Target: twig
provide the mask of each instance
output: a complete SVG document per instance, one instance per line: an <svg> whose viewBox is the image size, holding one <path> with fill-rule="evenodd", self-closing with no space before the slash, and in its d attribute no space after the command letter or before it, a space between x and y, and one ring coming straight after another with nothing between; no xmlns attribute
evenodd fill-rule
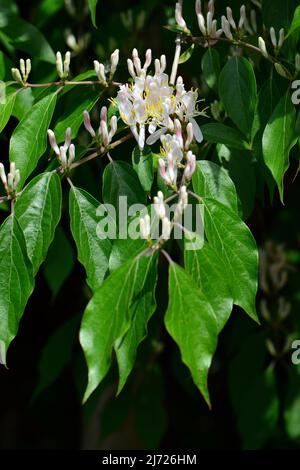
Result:
<svg viewBox="0 0 300 470"><path fill-rule="evenodd" d="M168 253L163 249L162 248L161 252L165 257L169 263L170 264L174 263L173 262L173 261Z"/></svg>
<svg viewBox="0 0 300 470"><path fill-rule="evenodd" d="M77 85L99 85L104 86L98 81L53 81L55 82L42 83L38 84L26 83L26 87L34 88L41 87L60 86L64 86L64 85L68 86ZM109 85L115 86L119 86L123 84L116 82L110 82Z"/></svg>

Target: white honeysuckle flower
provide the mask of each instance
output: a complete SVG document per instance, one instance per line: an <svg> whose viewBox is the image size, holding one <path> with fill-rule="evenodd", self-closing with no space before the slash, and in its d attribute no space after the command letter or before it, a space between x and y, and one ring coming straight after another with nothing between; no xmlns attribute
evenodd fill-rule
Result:
<svg viewBox="0 0 300 470"><path fill-rule="evenodd" d="M145 216L140 218L140 231L142 238L149 241L151 236L151 228L150 217L147 213Z"/></svg>
<svg viewBox="0 0 300 470"><path fill-rule="evenodd" d="M50 145L54 151L61 165L64 170L70 168L75 159L75 146L71 142L71 129L69 126L66 130L65 141L63 145L59 147L57 143L56 138L54 132L49 128L47 132L49 140Z"/></svg>
<svg viewBox="0 0 300 470"><path fill-rule="evenodd" d="M154 62L156 74L152 75L144 75L151 61L150 51L147 58L146 52L146 61L142 69L140 60L136 49L133 50L133 60L129 59L130 66L134 80L132 84L121 85L115 100L119 110L121 119L129 126L141 150L144 148L145 140L148 145L154 144L160 137L168 132L176 132L174 125L175 121L178 129L178 123L192 123L194 136L199 143L203 138L200 128L194 118L199 115L203 114L197 108L197 102L198 94L196 90L186 91L183 82L182 77L178 77L175 86L169 85L169 76L164 72L166 65L165 56L161 56L160 61L157 60ZM150 134L146 139L146 131Z"/></svg>
<svg viewBox="0 0 300 470"><path fill-rule="evenodd" d="M196 0L195 5L195 9L199 28L203 36L208 39L203 43L204 47L208 47L215 44L223 32L222 28L217 30L217 20L213 19L214 13L214 1L210 0L208 3L208 11L206 17L206 21L202 12L201 5L201 1Z"/></svg>
<svg viewBox="0 0 300 470"><path fill-rule="evenodd" d="M180 139L175 135L165 134L167 135L162 135L160 138L162 144L161 153L168 161L169 156L173 161L176 164L182 160L183 156L183 143L181 139Z"/></svg>
<svg viewBox="0 0 300 470"><path fill-rule="evenodd" d="M56 67L58 75L62 80L64 80L68 78L70 65L71 53L67 51L64 58L64 62L62 59L62 55L60 51L58 51L56 55Z"/></svg>

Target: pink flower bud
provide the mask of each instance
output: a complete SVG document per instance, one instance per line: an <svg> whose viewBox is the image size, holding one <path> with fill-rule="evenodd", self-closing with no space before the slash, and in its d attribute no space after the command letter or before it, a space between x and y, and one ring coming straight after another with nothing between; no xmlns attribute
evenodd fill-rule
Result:
<svg viewBox="0 0 300 470"><path fill-rule="evenodd" d="M93 138L94 138L96 134L91 124L89 112L88 111L84 111L83 114L83 119L84 125L86 129L90 134L92 137Z"/></svg>
<svg viewBox="0 0 300 470"><path fill-rule="evenodd" d="M175 8L175 18L177 23L181 28L185 29L186 27L186 23L184 19L183 20L182 11L182 6L180 2L177 2Z"/></svg>
<svg viewBox="0 0 300 470"><path fill-rule="evenodd" d="M54 151L57 156L61 155L60 154L59 148L57 144L54 132L50 129L49 128L47 132L48 136L50 145Z"/></svg>

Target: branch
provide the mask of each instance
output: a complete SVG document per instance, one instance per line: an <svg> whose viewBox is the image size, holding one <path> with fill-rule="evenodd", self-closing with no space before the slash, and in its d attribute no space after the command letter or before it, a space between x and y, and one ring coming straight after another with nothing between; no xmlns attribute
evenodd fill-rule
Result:
<svg viewBox="0 0 300 470"><path fill-rule="evenodd" d="M56 81L52 82L38 84L26 83L26 85L24 88L28 87L33 88L43 87L58 86L62 86L67 85L65 86L80 85L98 85L103 86L102 82L96 81ZM109 85L105 87L106 89L110 85L115 86L119 86L123 84L114 81L109 83ZM13 82L16 83L18 82Z"/></svg>

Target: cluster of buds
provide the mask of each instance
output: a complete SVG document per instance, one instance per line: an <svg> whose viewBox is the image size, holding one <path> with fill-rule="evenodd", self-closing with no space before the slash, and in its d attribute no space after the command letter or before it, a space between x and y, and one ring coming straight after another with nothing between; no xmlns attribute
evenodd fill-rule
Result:
<svg viewBox="0 0 300 470"><path fill-rule="evenodd" d="M84 125L86 129L94 140L95 138L100 147L101 145L108 147L112 140L117 130L117 116L112 116L110 120L110 129L108 132L107 115L107 106L102 106L100 114L100 125L97 134L91 124L90 116L88 111L83 111L83 119Z"/></svg>
<svg viewBox="0 0 300 470"><path fill-rule="evenodd" d="M135 47L132 52L132 60L127 58L127 64L129 73L132 77L132 78L136 79L136 77L145 77L147 73L147 70L151 63L152 59L152 53L151 49L147 49L145 56L145 61L143 67L142 67L138 52ZM165 56L161 56L164 57L162 62L161 60L156 66L161 74L165 69L166 65L166 61Z"/></svg>
<svg viewBox="0 0 300 470"><path fill-rule="evenodd" d="M95 60L94 63L95 72L99 82L105 86L108 86L108 83L104 64L99 62L100 61ZM116 71L119 60L119 49L116 49L111 55L109 81L111 81Z"/></svg>
<svg viewBox="0 0 300 470"><path fill-rule="evenodd" d="M56 65L57 73L61 80L65 80L67 79L69 75L70 67L71 54L68 50L66 53L63 62L61 52L58 51L56 55Z"/></svg>
<svg viewBox="0 0 300 470"><path fill-rule="evenodd" d="M223 15L221 20L222 24L222 29L226 37L231 40L233 39L233 34L232 36L231 28L236 32L240 34L240 35L244 33L243 32L245 28L245 22L247 21L246 14L246 9L245 5L242 5L240 9L240 17L237 25L233 18L232 9L229 7L226 8L226 16Z"/></svg>
<svg viewBox="0 0 300 470"><path fill-rule="evenodd" d="M175 222L176 221L180 219L184 211L184 210L188 203L188 196L187 189L185 185L182 185L179 191L179 198L178 203L176 206L174 217Z"/></svg>
<svg viewBox="0 0 300 470"><path fill-rule="evenodd" d="M271 27L270 30L270 36L272 44L276 53L278 53L282 46L284 42L285 38L284 28L281 28L279 31L279 36L277 41L276 33L274 27Z"/></svg>
<svg viewBox="0 0 300 470"><path fill-rule="evenodd" d="M161 177L162 177L166 184L175 190L177 190L177 180L178 168L184 168L183 176L185 181L187 182L191 179L196 167L196 157L189 149L194 137L193 125L190 121L186 126L185 139L184 141L181 122L176 118L174 121L174 135L168 134L160 136L162 144L161 153L164 158L160 158L158 163ZM181 162L185 158L185 163L183 166Z"/></svg>
<svg viewBox="0 0 300 470"><path fill-rule="evenodd" d="M31 69L31 60L27 59L25 63L24 59L20 59L20 69L16 68L12 68L11 71L13 79L17 82L23 86L27 86L26 85Z"/></svg>
<svg viewBox="0 0 300 470"><path fill-rule="evenodd" d="M200 31L207 40L204 44L204 47L208 47L216 43L219 37L222 35L223 31L222 29L217 29L217 20L213 19L214 13L214 0L209 0L208 5L208 11L206 17L206 21L202 13L201 0L196 0L195 5L195 9L199 27Z"/></svg>
<svg viewBox="0 0 300 470"><path fill-rule="evenodd" d="M157 196L153 198L154 205L154 209L156 213L156 214L161 221L162 224L161 239L166 240L170 239L170 235L172 230L172 223L169 219L166 214L166 208L165 206L163 193L160 191L158 191Z"/></svg>
<svg viewBox="0 0 300 470"><path fill-rule="evenodd" d="M14 194L18 185L20 181L20 172L16 167L15 163L11 161L10 166L10 170L8 174L6 176L5 169L2 163L0 163L0 177L2 181L6 191L8 195Z"/></svg>
<svg viewBox="0 0 300 470"><path fill-rule="evenodd" d="M65 141L63 145L59 147L56 141L54 132L49 128L47 132L48 134L49 142L57 157L60 163L63 170L65 171L70 169L75 159L75 146L71 142L71 128L67 128L65 137Z"/></svg>

